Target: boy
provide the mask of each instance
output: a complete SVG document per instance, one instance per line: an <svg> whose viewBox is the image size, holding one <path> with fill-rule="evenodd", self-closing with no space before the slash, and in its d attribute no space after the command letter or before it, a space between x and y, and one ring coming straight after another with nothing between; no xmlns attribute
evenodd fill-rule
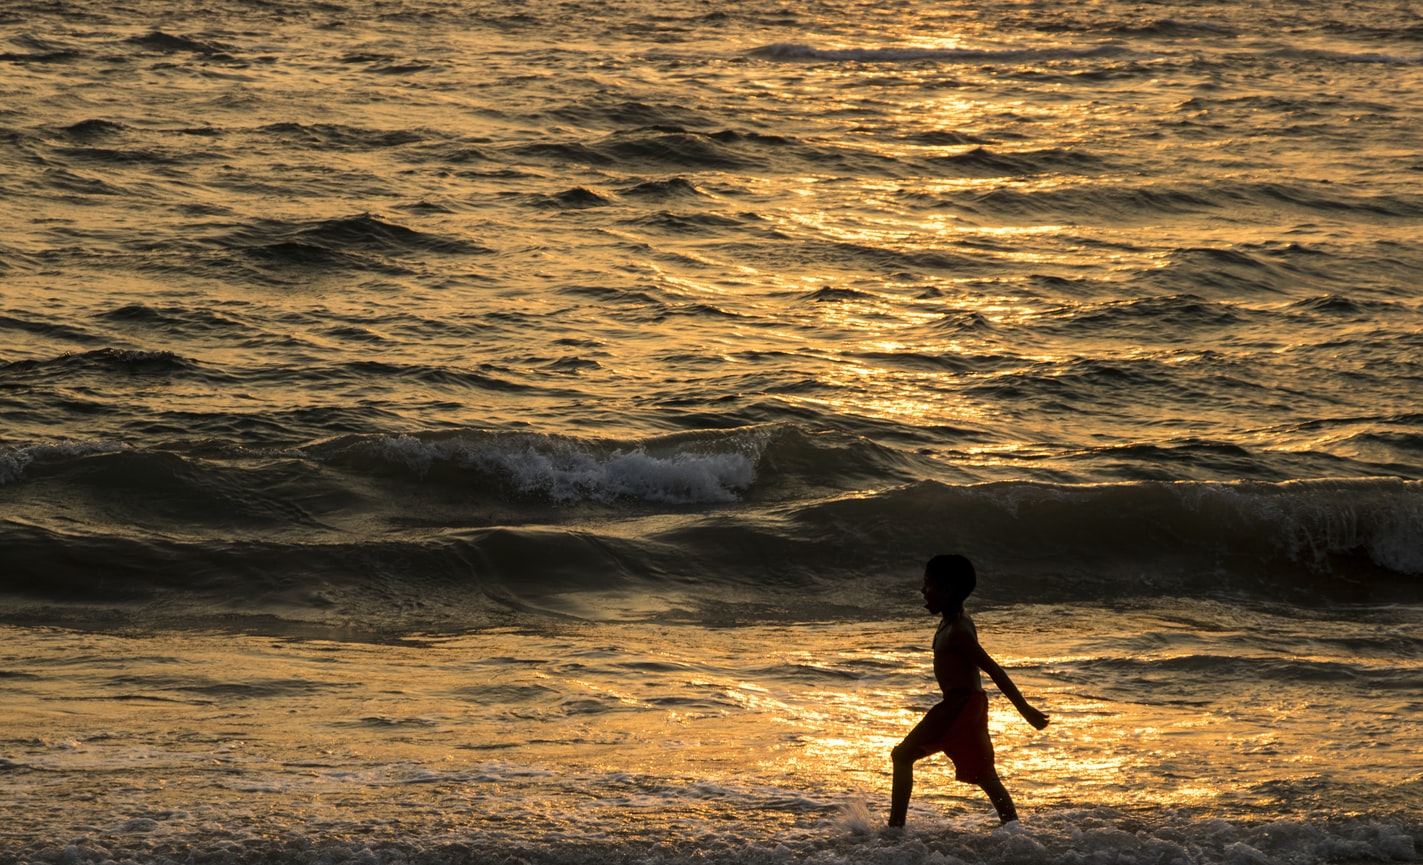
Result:
<svg viewBox="0 0 1423 865"><path fill-rule="evenodd" d="M933 667L943 698L892 751L893 785L889 826L903 827L913 784L913 763L920 759L942 751L949 755L956 767L956 780L979 785L989 797L1003 824L1017 820L1015 806L995 771L993 750L987 727L987 701L978 672L983 669L1031 726L1041 730L1050 722L1047 716L1027 703L1006 672L980 646L974 625L962 606L976 585L976 573L969 559L958 555L939 555L927 562L922 592L929 612L943 615L933 641Z"/></svg>

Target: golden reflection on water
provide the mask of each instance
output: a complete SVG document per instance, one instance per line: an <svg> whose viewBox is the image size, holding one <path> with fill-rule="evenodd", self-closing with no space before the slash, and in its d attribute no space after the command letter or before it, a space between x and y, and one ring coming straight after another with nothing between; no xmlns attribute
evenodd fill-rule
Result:
<svg viewBox="0 0 1423 865"><path fill-rule="evenodd" d="M986 420L987 414L981 406L963 395L944 390L940 374L891 371L865 366L843 365L823 372L821 382L828 388L840 391L844 396L835 398L783 395L782 399L790 402L829 408L840 414L882 420L913 423L933 422L936 418L952 418L959 421ZM872 386L866 382L870 379L875 380Z"/></svg>
<svg viewBox="0 0 1423 865"><path fill-rule="evenodd" d="M0 803L16 815L22 802L47 801L85 776L101 778L93 809L120 807L133 790L145 790L150 808L222 807L233 796L250 808L271 792L312 820L338 819L342 810L404 808L413 801L475 823L497 813L566 812L592 789L608 788L605 799L567 820L628 820L628 807L655 832L668 806L706 815L744 797L775 802L801 796L827 806L851 797L881 809L888 795L889 750L937 699L927 652L931 618L881 623L827 623L719 628L628 623L480 632L407 644L377 645L194 634L131 638L5 628L8 667L34 671L33 677L0 679L7 710L0 724L5 757L44 771L16 774ZM990 611L978 617L990 650L1053 723L1035 732L991 689L990 722L1000 772L1024 812L1052 806L1191 807L1207 810L1268 800L1276 786L1349 770L1376 783L1398 783L1377 760L1404 743L1376 742L1373 768L1346 769L1374 712L1351 713L1324 689L1305 704L1298 693L1276 693L1269 683L1227 681L1187 698L1170 682L1079 681L1066 671L1093 669L1091 621L1039 627L1045 616L1022 608L1014 618ZM914 804L921 814L992 815L977 788L953 782L950 762L936 757L922 764ZM776 810L747 819L794 819Z"/></svg>

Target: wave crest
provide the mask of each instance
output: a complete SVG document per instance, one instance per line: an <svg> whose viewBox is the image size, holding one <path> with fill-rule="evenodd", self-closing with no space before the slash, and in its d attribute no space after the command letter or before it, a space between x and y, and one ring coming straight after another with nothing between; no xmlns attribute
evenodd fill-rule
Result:
<svg viewBox="0 0 1423 865"><path fill-rule="evenodd" d="M518 496L544 498L560 504L582 501L605 503L628 500L668 504L732 503L757 480L756 464L764 445L754 433L724 436L673 437L636 444L533 434L507 434L466 431L460 433L363 437L342 440L314 447L311 452L330 463L376 467L401 467L422 478L440 479L454 472L471 470L489 477Z"/></svg>

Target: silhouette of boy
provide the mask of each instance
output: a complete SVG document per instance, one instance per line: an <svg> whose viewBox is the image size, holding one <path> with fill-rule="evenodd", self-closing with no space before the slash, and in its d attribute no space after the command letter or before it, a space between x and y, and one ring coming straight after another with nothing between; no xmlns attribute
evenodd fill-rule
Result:
<svg viewBox="0 0 1423 865"><path fill-rule="evenodd" d="M943 615L933 641L933 667L943 697L892 751L893 783L889 826L904 826L913 784L913 764L920 759L942 751L954 761L957 781L977 784L988 795L1003 824L1018 819L1013 801L997 774L987 726L987 698L981 686L980 670L985 671L1028 723L1041 730L1050 722L1047 716L1027 703L1008 675L980 646L973 622L964 611L963 604L976 585L976 575L972 562L960 555L939 555L927 562L922 591L928 611Z"/></svg>

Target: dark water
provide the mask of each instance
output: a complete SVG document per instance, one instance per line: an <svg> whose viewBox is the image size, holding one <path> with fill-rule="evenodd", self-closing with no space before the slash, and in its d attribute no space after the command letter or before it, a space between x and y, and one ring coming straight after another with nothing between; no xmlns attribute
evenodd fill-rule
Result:
<svg viewBox="0 0 1423 865"><path fill-rule="evenodd" d="M998 577L980 593L987 601L1100 602L1123 598L1202 595L1295 603L1310 609L1340 603L1417 603L1422 509L1416 482L1397 479L1071 484L1004 481L967 485L914 476L932 462L858 438L785 426L677 435L635 442L493 432L341 437L297 450L254 452L208 445L148 450L126 446L42 445L15 452L8 501L6 590L13 619L44 622L56 615L157 617L247 614L390 633L478 626L512 611L558 610L598 619L641 617L651 608L673 607L690 620L721 621L731 604L744 616L781 618L787 592L797 595L797 617L894 615L917 564L938 548L961 549ZM599 601L608 592L639 594L632 606L624 596Z"/></svg>

